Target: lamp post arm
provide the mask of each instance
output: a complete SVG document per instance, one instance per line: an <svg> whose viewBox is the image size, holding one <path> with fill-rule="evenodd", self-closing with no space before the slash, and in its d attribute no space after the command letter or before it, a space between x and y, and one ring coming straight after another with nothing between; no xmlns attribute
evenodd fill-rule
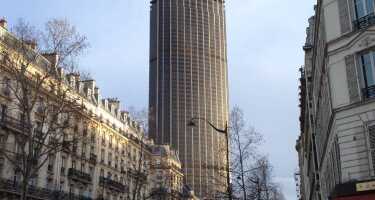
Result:
<svg viewBox="0 0 375 200"><path fill-rule="evenodd" d="M229 142L228 125L226 121L225 127L224 129L220 129L213 125L211 122L204 118L203 118L196 117L191 119L192 124L194 124L193 120L201 120L205 122L211 127L218 132L225 134L226 146L226 160L227 160L226 164L227 178L226 176L227 182L227 190L229 198L229 200L231 200L233 199L233 195L231 186L230 175L230 169L229 150Z"/></svg>
<svg viewBox="0 0 375 200"><path fill-rule="evenodd" d="M226 122L225 127L224 129L220 129L218 128L209 121L208 120L204 118L200 118L196 117L197 118L192 118L192 120L201 120L206 122L211 127L218 132L226 134L228 133L228 127Z"/></svg>

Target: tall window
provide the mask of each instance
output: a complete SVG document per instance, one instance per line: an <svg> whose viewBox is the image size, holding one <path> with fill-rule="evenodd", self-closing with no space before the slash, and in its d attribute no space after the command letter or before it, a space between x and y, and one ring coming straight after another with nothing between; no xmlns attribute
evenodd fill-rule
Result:
<svg viewBox="0 0 375 200"><path fill-rule="evenodd" d="M360 56L360 60L362 67L364 82L365 86L364 84L365 89L364 92L367 97L374 97L375 95L375 90L371 89L371 88L375 87L375 52L371 51Z"/></svg>
<svg viewBox="0 0 375 200"><path fill-rule="evenodd" d="M66 157L64 156L62 156L61 161L61 172L64 176L65 173L66 163Z"/></svg>
<svg viewBox="0 0 375 200"><path fill-rule="evenodd" d="M7 106L3 104L1 104L1 111L0 115L1 113L0 119L1 121L5 120L5 119L7 112Z"/></svg>
<svg viewBox="0 0 375 200"><path fill-rule="evenodd" d="M102 168L100 171L100 177L104 177L104 170Z"/></svg>
<svg viewBox="0 0 375 200"><path fill-rule="evenodd" d="M355 0L355 4L356 14L357 19L365 16L370 15L374 13L374 0Z"/></svg>
<svg viewBox="0 0 375 200"><path fill-rule="evenodd" d="M50 156L49 154L48 163L48 171L53 171L55 160L56 159L54 155L52 153Z"/></svg>
<svg viewBox="0 0 375 200"><path fill-rule="evenodd" d="M103 148L101 151L101 162L104 163L105 157L105 151Z"/></svg>
<svg viewBox="0 0 375 200"><path fill-rule="evenodd" d="M74 160L72 160L71 164L73 169L76 169L76 161Z"/></svg>

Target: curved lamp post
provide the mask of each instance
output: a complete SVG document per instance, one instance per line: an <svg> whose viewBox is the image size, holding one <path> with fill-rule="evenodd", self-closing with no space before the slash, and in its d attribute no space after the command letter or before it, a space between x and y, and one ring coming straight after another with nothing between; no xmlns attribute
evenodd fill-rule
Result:
<svg viewBox="0 0 375 200"><path fill-rule="evenodd" d="M188 126L195 127L196 127L196 121L203 121L216 131L225 135L226 143L226 158L227 162L226 162L227 182L227 190L229 197L230 200L232 200L232 192L230 178L230 171L229 152L229 140L228 125L226 122L223 130L218 128L209 121L207 119L198 117L193 117L188 124Z"/></svg>

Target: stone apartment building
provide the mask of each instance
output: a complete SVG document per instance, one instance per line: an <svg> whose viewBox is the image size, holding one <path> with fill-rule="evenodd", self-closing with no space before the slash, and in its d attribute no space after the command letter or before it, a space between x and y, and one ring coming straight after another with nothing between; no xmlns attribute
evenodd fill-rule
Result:
<svg viewBox="0 0 375 200"><path fill-rule="evenodd" d="M301 134L297 142L296 148L299 156L299 173L301 180L301 200L325 200L332 199L336 200L375 199L375 97L375 29L374 0L318 0L315 9L315 15L309 19L306 43L303 48L305 52L305 65L301 68L300 99L301 117L300 115Z"/></svg>
<svg viewBox="0 0 375 200"><path fill-rule="evenodd" d="M60 70L67 87L72 88L73 95L77 97L85 109L86 116L80 116L88 120L78 120L73 131L85 137L78 141L72 150L58 152L49 158L39 171L37 177L30 182L29 196L33 199L99 199L118 200L129 199L136 185L134 175L142 174L144 182L141 190L142 198L155 199L151 195L156 190L160 188L161 184L166 191L172 191L177 194L182 193L182 181L181 164L177 156L178 154L167 146L160 146L154 145L153 141L147 138L138 124L124 111L120 111L120 102L115 98L101 99L99 88L96 85L94 80L82 80L75 74L65 74ZM13 104L11 94L7 88L8 84L14 84L3 66L0 66L0 109L0 131L1 149L10 151L18 146L12 136L4 137L3 131L12 129L12 134L21 134L18 128L21 122L19 113L15 110L7 109ZM4 156L0 156L0 199L18 199L20 177L15 168ZM6 20L0 20L0 60L4 52L9 51L7 39L18 40L7 29ZM41 63L51 67L57 57L52 54L41 55ZM158 148L163 154L154 154ZM161 175L166 179L159 179ZM40 66L33 66L37 69Z"/></svg>
<svg viewBox="0 0 375 200"><path fill-rule="evenodd" d="M168 199L180 199L180 194L182 190L181 185L182 180L183 182L183 175L181 171L181 163L177 151L171 149L169 145L153 145L151 152L153 157L151 166L151 170L153 170L152 174L156 174L152 178L151 182L153 182L155 187L154 194L155 198Z"/></svg>

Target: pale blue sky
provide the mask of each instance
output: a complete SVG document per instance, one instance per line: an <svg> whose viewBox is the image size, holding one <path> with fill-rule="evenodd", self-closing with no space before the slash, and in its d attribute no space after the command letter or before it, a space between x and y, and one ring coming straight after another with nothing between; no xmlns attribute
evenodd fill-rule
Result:
<svg viewBox="0 0 375 200"><path fill-rule="evenodd" d="M236 104L243 108L248 121L260 132L265 136L265 143L261 150L269 156L274 166L275 178L282 184L284 193L288 200L295 200L295 184L293 180L293 173L297 166L297 156L294 148L299 129L298 120L298 68L304 62L302 46L304 43L307 20L313 13L314 0L226 0L227 18L230 100L231 105ZM118 97L122 102L124 108L134 106L139 108L147 106L148 96L149 0L2 0L0 7L0 16L4 16L11 25L15 23L19 17L40 28L49 18L66 18L77 27L80 32L86 34L91 44L91 48L81 60L82 67L89 69L97 81L103 96Z"/></svg>

